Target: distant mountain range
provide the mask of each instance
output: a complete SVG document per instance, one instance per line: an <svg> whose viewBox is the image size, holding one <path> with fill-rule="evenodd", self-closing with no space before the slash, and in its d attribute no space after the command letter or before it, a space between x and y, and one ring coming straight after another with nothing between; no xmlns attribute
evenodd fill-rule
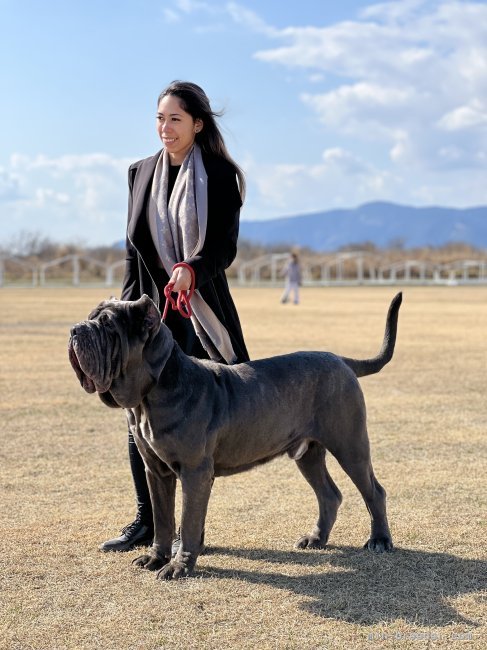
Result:
<svg viewBox="0 0 487 650"><path fill-rule="evenodd" d="M438 207L413 207L384 202L372 202L353 209L339 209L261 221L240 221L240 238L263 245L284 244L291 246L300 246L321 251L332 251L346 245L370 242L379 247L386 247L394 243L401 242L405 248L429 246L439 246L453 242L460 242L469 244L479 248L487 248L487 206L461 209Z"/></svg>

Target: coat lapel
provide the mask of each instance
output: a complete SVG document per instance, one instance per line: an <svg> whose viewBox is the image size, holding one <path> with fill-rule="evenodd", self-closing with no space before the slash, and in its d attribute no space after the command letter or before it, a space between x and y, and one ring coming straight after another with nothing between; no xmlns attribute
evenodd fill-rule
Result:
<svg viewBox="0 0 487 650"><path fill-rule="evenodd" d="M132 192L132 213L129 218L128 231L128 235L131 241L135 243L137 226L140 222L142 218L145 218L153 176L157 162L161 152L161 150L153 156L143 160L137 169Z"/></svg>

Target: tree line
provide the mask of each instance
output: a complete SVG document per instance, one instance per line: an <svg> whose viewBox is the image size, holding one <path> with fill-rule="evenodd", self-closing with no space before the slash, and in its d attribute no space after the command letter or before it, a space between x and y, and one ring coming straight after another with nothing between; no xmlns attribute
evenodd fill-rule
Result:
<svg viewBox="0 0 487 650"><path fill-rule="evenodd" d="M264 245L243 239L239 239L237 257L227 272L228 278L236 278L241 264L264 255L297 252L300 258L308 264L318 264L338 254L360 252L365 253L371 264L377 267L397 264L413 259L417 261L437 265L446 265L465 260L487 260L485 250L460 242L455 242L436 247L407 248L402 240L395 240L385 247L379 247L370 242L360 242L341 247L333 251L317 251L302 247L296 247L291 244ZM109 265L123 261L125 257L125 249L115 246L102 246L90 247L80 243L60 243L38 233L22 232L0 246L0 256L3 260L4 274L9 280L17 281L28 273L28 269L35 268L56 259L77 255L83 258L83 272L86 279L95 281L103 280L103 269L95 264L90 264L90 259ZM50 272L58 277L68 276L70 272L68 262ZM121 279L123 272L123 264L115 276Z"/></svg>

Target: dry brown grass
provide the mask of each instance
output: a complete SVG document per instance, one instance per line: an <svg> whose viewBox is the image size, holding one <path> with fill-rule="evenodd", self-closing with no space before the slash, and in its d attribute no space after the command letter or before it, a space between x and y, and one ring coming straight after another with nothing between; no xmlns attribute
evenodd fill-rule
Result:
<svg viewBox="0 0 487 650"><path fill-rule="evenodd" d="M293 463L285 458L245 474L216 481L207 517L207 541L212 551L201 557L196 578L174 583L155 582L154 575L129 566L136 553L102 555L96 545L115 532L133 516L133 493L129 474L123 411L106 409L96 397L84 394L68 364L66 350L69 328L106 295L104 289L0 291L0 386L2 441L2 498L0 642L2 648L25 649L288 648L384 648L455 647L462 639L467 648L486 648L485 619L485 470L487 288L406 288L395 358L379 375L362 380L369 412L369 424L376 475L388 491L389 516L397 551L379 557L360 550L368 534L368 516L359 494L332 458L329 468L345 497L327 551L293 551L293 542L315 522L315 498ZM279 305L279 289L237 289L233 290L253 358L301 349L327 349L350 356L375 355L382 338L386 309L395 290L391 288L304 289L301 306Z"/></svg>

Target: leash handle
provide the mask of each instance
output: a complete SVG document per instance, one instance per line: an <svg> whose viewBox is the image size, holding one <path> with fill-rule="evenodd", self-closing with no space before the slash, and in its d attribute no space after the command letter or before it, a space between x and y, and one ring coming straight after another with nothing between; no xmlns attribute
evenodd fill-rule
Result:
<svg viewBox="0 0 487 650"><path fill-rule="evenodd" d="M184 262L174 264L172 271L179 267L187 269L191 275L191 284L189 289L179 291L176 301L172 296L174 283L169 282L164 288L164 293L166 300L162 317L162 321L164 322L170 305L173 310L179 312L182 317L187 318L191 318L192 312L190 302L195 290L195 273L191 266Z"/></svg>

